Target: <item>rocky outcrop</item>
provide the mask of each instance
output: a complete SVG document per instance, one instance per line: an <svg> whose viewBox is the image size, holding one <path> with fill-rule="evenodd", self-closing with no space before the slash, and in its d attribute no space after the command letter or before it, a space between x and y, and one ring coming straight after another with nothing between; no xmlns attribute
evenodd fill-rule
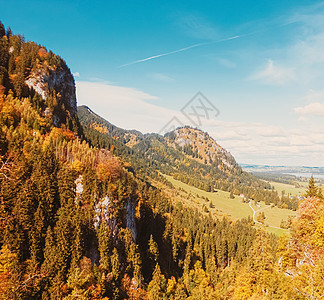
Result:
<svg viewBox="0 0 324 300"><path fill-rule="evenodd" d="M39 64L37 70L33 70L26 80L25 82L28 87L35 90L42 98L46 104L46 99L50 96L51 92L55 91L56 96L57 95L59 102L64 104L65 109L69 112L70 116L75 116L77 112L77 106L75 86L75 82L73 76L68 68L62 60L59 66L51 66L46 63ZM65 120L60 120L60 116L53 116L54 123L65 122Z"/></svg>

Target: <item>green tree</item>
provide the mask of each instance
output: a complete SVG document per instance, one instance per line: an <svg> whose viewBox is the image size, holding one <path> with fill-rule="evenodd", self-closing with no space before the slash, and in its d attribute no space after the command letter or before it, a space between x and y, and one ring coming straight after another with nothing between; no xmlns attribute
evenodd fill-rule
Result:
<svg viewBox="0 0 324 300"><path fill-rule="evenodd" d="M306 192L305 196L308 197L316 197L318 194L318 188L316 186L315 181L313 176L311 176Z"/></svg>
<svg viewBox="0 0 324 300"><path fill-rule="evenodd" d="M5 37L6 31L5 33L5 28L2 22L0 20L0 40L4 35Z"/></svg>

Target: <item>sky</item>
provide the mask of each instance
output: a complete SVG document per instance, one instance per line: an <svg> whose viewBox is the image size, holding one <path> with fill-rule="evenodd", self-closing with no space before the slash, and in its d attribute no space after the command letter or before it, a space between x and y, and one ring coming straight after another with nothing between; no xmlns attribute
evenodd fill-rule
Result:
<svg viewBox="0 0 324 300"><path fill-rule="evenodd" d="M222 146L232 153L239 163L282 165L324 166L324 2L290 0L198 1L29 1L1 1L0 19L5 26L10 26L13 32L47 47L65 60L75 77L78 105L86 105L112 123L122 128L161 133L178 126L189 125L206 131Z"/></svg>

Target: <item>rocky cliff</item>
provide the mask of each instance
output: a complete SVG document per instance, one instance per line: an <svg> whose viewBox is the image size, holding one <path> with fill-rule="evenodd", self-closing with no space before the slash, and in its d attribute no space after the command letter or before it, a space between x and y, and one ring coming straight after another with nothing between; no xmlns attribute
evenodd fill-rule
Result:
<svg viewBox="0 0 324 300"><path fill-rule="evenodd" d="M59 127L63 124L67 124L67 128L77 130L78 123L76 114L77 110L75 86L73 75L62 58L38 44L28 41L26 42L22 36L14 35L8 31L7 35L0 37L0 95L12 94L18 98L29 98L34 106L40 109L42 114L48 116L52 116L54 125Z"/></svg>

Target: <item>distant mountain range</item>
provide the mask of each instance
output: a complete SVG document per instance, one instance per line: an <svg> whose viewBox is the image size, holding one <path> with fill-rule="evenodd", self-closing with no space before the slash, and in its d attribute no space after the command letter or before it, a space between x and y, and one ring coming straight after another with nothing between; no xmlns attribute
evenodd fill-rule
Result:
<svg viewBox="0 0 324 300"><path fill-rule="evenodd" d="M265 165L245 164L240 164L243 170L253 173L256 172L265 172L283 174L290 174L294 175L305 174L314 174L320 175L318 174L324 175L324 167L319 167L297 166L275 166Z"/></svg>

